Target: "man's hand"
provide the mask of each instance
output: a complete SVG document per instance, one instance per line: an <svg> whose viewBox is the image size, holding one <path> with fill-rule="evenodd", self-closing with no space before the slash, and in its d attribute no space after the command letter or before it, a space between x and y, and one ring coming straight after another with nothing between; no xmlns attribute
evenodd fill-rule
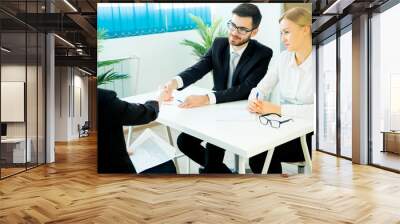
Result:
<svg viewBox="0 0 400 224"><path fill-rule="evenodd" d="M166 101L171 101L173 98L172 94L174 90L176 90L178 86L178 84L176 80L174 79L172 80L171 80L165 84L162 91L163 91L163 100Z"/></svg>
<svg viewBox="0 0 400 224"><path fill-rule="evenodd" d="M255 100L249 100L248 109L250 112L254 113L263 114L270 113L274 113L281 114L281 107L278 105L273 104L267 101Z"/></svg>
<svg viewBox="0 0 400 224"><path fill-rule="evenodd" d="M161 86L160 85L158 92L158 94L156 100L158 101L159 105L160 107L165 99L165 92Z"/></svg>
<svg viewBox="0 0 400 224"><path fill-rule="evenodd" d="M134 152L133 148L128 148L127 151L129 156L131 156L135 153Z"/></svg>
<svg viewBox="0 0 400 224"><path fill-rule="evenodd" d="M209 99L208 95L191 95L186 98L184 102L179 105L180 108L190 108L204 106L209 104Z"/></svg>

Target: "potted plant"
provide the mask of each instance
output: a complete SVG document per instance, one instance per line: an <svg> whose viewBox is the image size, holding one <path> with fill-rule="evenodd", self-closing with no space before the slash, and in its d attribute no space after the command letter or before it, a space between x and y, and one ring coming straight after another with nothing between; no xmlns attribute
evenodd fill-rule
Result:
<svg viewBox="0 0 400 224"><path fill-rule="evenodd" d="M101 85L110 83L116 80L120 80L125 79L129 77L129 75L127 74L120 73L113 71L113 68L111 68L102 73L97 76L97 85L99 86ZM127 59L124 59L126 58L122 59L116 59L112 60L98 61L97 64L97 69L115 64L117 64ZM103 47L100 42L100 41L104 40L107 36L106 31L107 30L101 29L97 32L98 46L98 54L100 53Z"/></svg>
<svg viewBox="0 0 400 224"><path fill-rule="evenodd" d="M200 58L206 54L209 49L212 45L213 42L216 37L226 37L227 35L227 30L222 27L221 24L221 19L216 20L209 26L206 24L204 22L200 17L190 14L189 13L190 18L194 21L197 27L197 31L201 37L202 40L201 43L197 43L197 42L185 39L180 43L183 45L188 46L192 48L192 51L193 55Z"/></svg>

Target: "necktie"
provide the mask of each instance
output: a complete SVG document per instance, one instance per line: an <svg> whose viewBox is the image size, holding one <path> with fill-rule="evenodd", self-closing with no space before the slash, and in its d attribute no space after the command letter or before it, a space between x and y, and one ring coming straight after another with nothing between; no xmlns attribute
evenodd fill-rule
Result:
<svg viewBox="0 0 400 224"><path fill-rule="evenodd" d="M232 87L233 75L238 62L239 56L240 55L235 52L232 52L230 56L230 60L229 75L227 84L228 88Z"/></svg>

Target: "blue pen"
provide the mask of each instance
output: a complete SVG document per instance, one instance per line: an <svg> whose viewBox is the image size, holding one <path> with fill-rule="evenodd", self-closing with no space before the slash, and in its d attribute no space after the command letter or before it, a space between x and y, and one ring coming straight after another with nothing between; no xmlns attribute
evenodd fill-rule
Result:
<svg viewBox="0 0 400 224"><path fill-rule="evenodd" d="M258 101L259 94L258 90L256 94L256 98Z"/></svg>

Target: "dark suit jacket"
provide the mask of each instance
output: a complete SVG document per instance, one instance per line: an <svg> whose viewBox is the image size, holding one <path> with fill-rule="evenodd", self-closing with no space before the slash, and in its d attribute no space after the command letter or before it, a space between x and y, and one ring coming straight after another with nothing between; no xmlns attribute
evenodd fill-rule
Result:
<svg viewBox="0 0 400 224"><path fill-rule="evenodd" d="M238 63L233 76L233 84L231 88L227 89L227 82L229 75L230 51L228 38L216 38L211 48L196 64L179 74L183 81L184 85L182 89L190 85L200 79L209 72L212 71L214 84L213 90L215 90L216 102L219 103L234 101L247 99L248 96L252 88L256 87L257 85L266 73L270 60L273 54L271 49L259 43L255 40L250 40Z"/></svg>
<svg viewBox="0 0 400 224"><path fill-rule="evenodd" d="M135 173L135 170L132 164L126 149L126 145L123 132L123 125L134 125L145 124L154 120L157 118L159 110L159 106L157 101L149 101L144 104L132 104L118 99L115 92L98 88L98 94L97 92L98 112L98 173Z"/></svg>

